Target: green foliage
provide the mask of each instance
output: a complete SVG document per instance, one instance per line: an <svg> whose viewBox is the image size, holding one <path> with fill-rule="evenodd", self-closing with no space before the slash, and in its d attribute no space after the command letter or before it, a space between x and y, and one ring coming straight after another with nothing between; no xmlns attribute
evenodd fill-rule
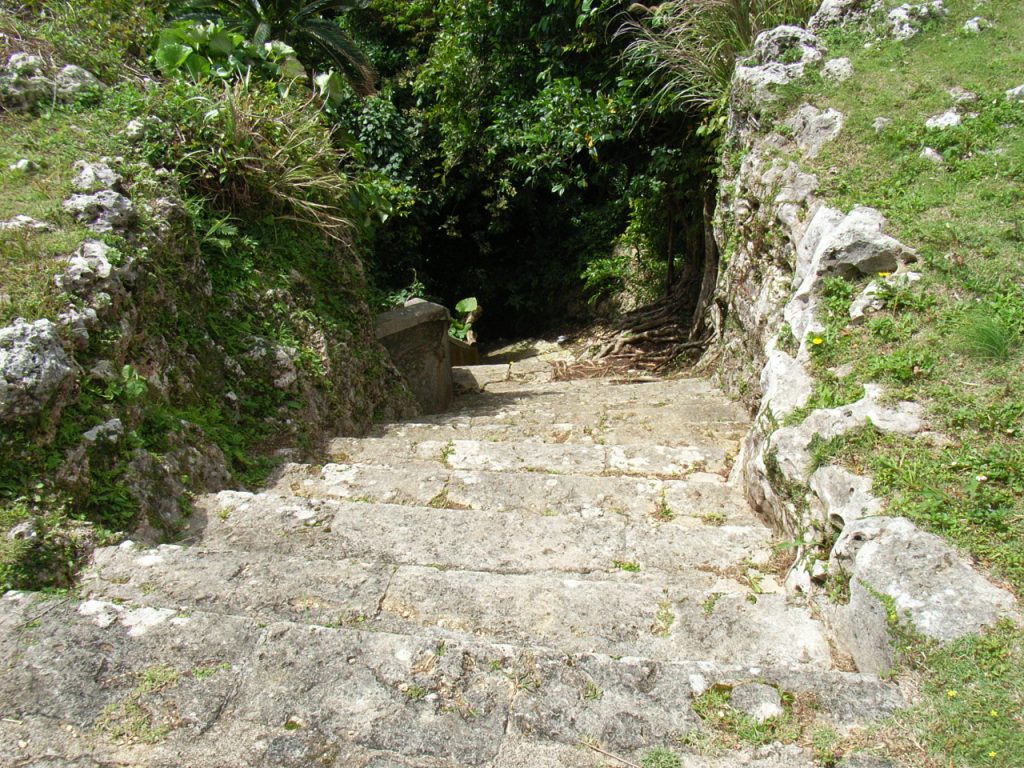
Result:
<svg viewBox="0 0 1024 768"><path fill-rule="evenodd" d="M5 21L4 15L10 13L16 26L15 34L8 38L9 42L0 42L0 54L6 55L16 49L9 47L14 40L27 38L17 50L38 48L43 53L55 52L58 60L74 63L93 72L106 81L113 82L126 74L125 66L145 59L151 49L151 42L160 26L168 3L164 0L141 3L131 0L30 0L6 6L14 10L0 10L0 25Z"/></svg>
<svg viewBox="0 0 1024 768"><path fill-rule="evenodd" d="M258 47L277 40L298 51L300 60L309 66L326 69L332 67L344 74L354 88L362 94L373 93L376 76L364 54L338 23L339 19L352 10L366 6L370 0L266 0L262 3L251 0L196 0L185 7L180 17L187 20L220 21L227 30L237 32Z"/></svg>
<svg viewBox="0 0 1024 768"><path fill-rule="evenodd" d="M802 24L816 10L818 3L813 0L671 0L652 7L645 17L627 22L619 32L632 38L626 53L637 66L650 72L646 84L655 91L663 109L697 107L719 115L724 109L737 58L749 53L758 32L783 24Z"/></svg>
<svg viewBox="0 0 1024 768"><path fill-rule="evenodd" d="M1007 362L1019 347L1020 338L1018 329L990 310L974 310L963 317L958 332L963 351L969 355L978 358L991 360L995 362Z"/></svg>
<svg viewBox="0 0 1024 768"><path fill-rule="evenodd" d="M448 332L451 337L461 340L473 342L472 334L473 316L479 310L479 305L475 297L469 297L461 300L456 304L455 308L456 316L452 318Z"/></svg>
<svg viewBox="0 0 1024 768"><path fill-rule="evenodd" d="M350 242L354 223L351 213L356 195L353 182L343 167L347 155L335 145L333 131L321 112L297 96L282 95L269 84L239 82L226 89L214 89L182 82L171 84L155 94L145 107L169 125L180 126L168 144L159 136L146 149L152 160L183 173L193 191L212 201L216 208L238 215L253 210L310 225L335 241Z"/></svg>
<svg viewBox="0 0 1024 768"><path fill-rule="evenodd" d="M221 22L179 23L165 29L160 34L160 42L154 54L154 61L164 76L186 76L196 82L211 77L234 79L248 76L254 71L271 81L288 81L305 77L305 72L293 49L280 41L273 41L258 45L248 41L240 34L228 31Z"/></svg>

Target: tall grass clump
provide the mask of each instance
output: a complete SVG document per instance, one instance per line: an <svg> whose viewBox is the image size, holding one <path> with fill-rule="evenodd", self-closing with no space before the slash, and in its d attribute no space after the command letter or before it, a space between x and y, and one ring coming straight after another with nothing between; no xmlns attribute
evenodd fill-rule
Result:
<svg viewBox="0 0 1024 768"><path fill-rule="evenodd" d="M629 61L650 73L645 81L654 88L664 107L713 109L724 104L738 57L748 54L759 32L783 24L800 24L806 21L819 4L815 0L671 0L647 11L641 20L627 22L618 33L633 38L625 50Z"/></svg>
<svg viewBox="0 0 1024 768"><path fill-rule="evenodd" d="M978 310L970 313L961 320L958 331L961 350L974 358L990 360L996 362L1004 362L1010 359L1020 341L1017 329L995 313Z"/></svg>
<svg viewBox="0 0 1024 768"><path fill-rule="evenodd" d="M272 84L241 81L222 89L179 83L166 91L162 103L153 111L174 129L168 144L152 148L185 176L191 189L210 201L219 209L247 219L254 211L309 225L336 242L350 243L353 235L352 205L356 190L346 167L349 155L335 140L335 131L311 96L282 95Z"/></svg>

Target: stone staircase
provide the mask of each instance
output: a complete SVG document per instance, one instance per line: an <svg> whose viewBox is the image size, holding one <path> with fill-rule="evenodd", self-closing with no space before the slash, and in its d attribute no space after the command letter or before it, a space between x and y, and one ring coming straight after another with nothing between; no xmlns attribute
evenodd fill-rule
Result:
<svg viewBox="0 0 1024 768"><path fill-rule="evenodd" d="M694 698L714 688L766 684L784 692L783 700L840 731L885 715L903 702L896 688L873 677L836 670L823 628L806 607L783 592L771 532L754 518L728 475L747 416L703 380L551 382L547 365L517 363L462 370L459 375L486 384L486 391L461 396L449 414L381 427L367 438L333 440L325 466L291 464L260 494L227 491L199 500L188 544L144 549L130 543L98 551L74 600L11 592L0 602L0 764L15 766L283 766L564 768L639 765L651 747L673 747L686 767L813 766L811 757L792 744L743 748L713 758L680 746L678 736L711 727L694 713Z"/></svg>

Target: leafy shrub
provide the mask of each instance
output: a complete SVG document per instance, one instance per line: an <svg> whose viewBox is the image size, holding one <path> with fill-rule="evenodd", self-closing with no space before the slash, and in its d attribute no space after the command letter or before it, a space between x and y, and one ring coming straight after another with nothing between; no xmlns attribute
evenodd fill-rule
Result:
<svg viewBox="0 0 1024 768"><path fill-rule="evenodd" d="M357 190L343 167L348 155L335 146L333 130L311 98L279 94L271 84L241 81L224 90L182 83L172 84L154 96L152 111L167 124L176 126L168 144L161 140L149 148L161 164L170 164L186 176L192 189L214 203L217 208L236 214L254 211L314 226L334 241L351 242L353 223L350 213Z"/></svg>
<svg viewBox="0 0 1024 768"><path fill-rule="evenodd" d="M260 45L247 41L242 35L226 30L220 22L178 23L160 32L160 43L155 54L156 64L164 75L169 77L187 75L196 82L212 76L229 79L245 76L254 71L261 73L269 80L291 80L304 77L306 72L290 47L278 40Z"/></svg>
<svg viewBox="0 0 1024 768"><path fill-rule="evenodd" d="M194 0L182 15L183 19L207 22L219 22L228 30L239 33L258 47L275 40L299 50L301 60L310 66L325 68L333 67L343 73L358 92L368 94L374 92L376 75L368 60L356 44L337 22L346 12L367 6L370 0L272 0L261 3L250 0Z"/></svg>

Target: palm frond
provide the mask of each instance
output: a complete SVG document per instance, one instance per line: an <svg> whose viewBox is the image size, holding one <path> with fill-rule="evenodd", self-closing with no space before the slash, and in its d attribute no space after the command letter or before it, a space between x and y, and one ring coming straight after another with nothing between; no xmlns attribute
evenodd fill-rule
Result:
<svg viewBox="0 0 1024 768"><path fill-rule="evenodd" d="M319 19L305 21L298 31L300 38L318 48L331 64L346 75L357 92L365 96L376 91L376 72L358 45L334 23Z"/></svg>

